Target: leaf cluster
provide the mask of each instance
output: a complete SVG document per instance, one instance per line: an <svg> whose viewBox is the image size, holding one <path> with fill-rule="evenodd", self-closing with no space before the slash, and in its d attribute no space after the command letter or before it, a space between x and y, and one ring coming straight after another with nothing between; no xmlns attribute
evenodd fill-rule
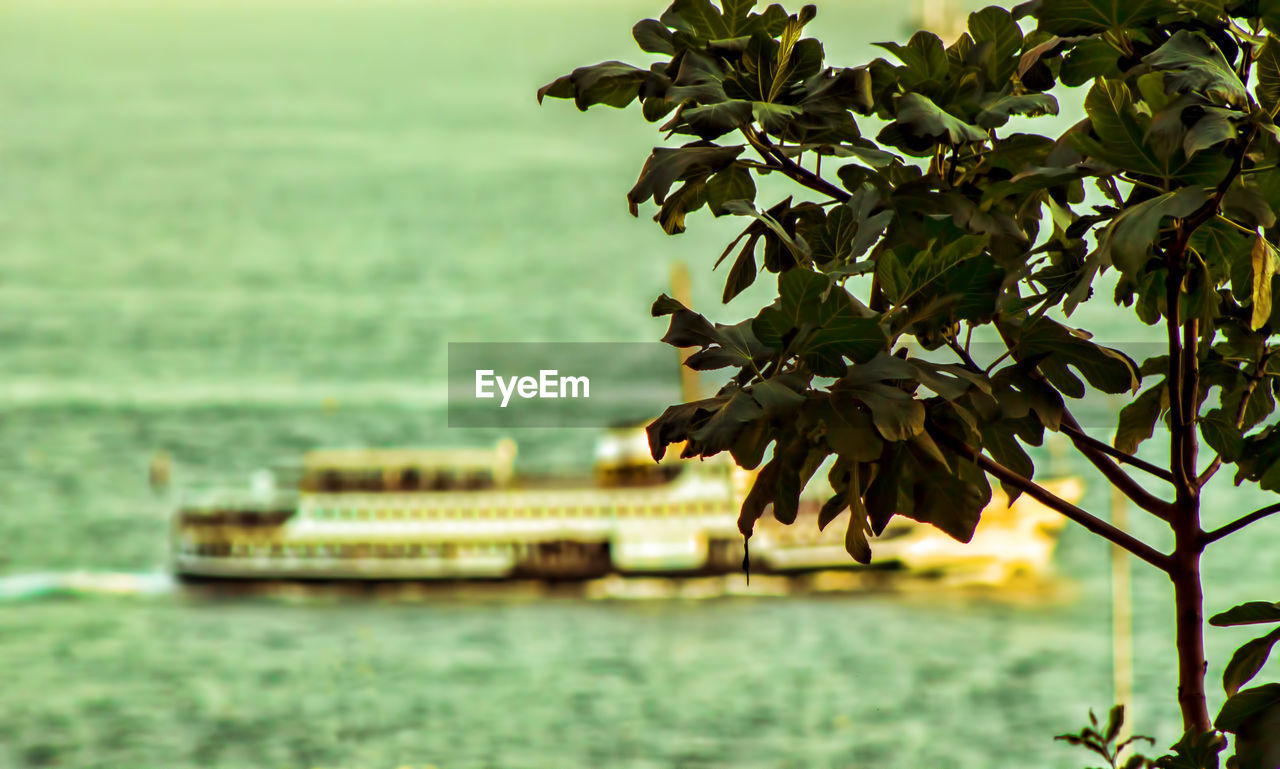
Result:
<svg viewBox="0 0 1280 769"><path fill-rule="evenodd" d="M632 214L651 201L663 230L678 235L696 210L741 220L741 232L724 250L726 304L759 279L777 281L777 299L734 325L719 325L663 296L653 314L669 319L668 343L695 351L688 366L725 371L726 385L712 398L671 407L649 429L654 457L678 443L687 457L730 451L741 466L760 469L738 524L745 535L768 510L785 523L795 519L800 492L822 467L833 492L818 518L822 527L849 510L846 541L853 558L870 560L869 540L895 515L909 516L967 541L991 495L990 474L1011 498L1037 489L1030 452L1048 431L1065 431L1085 456L1146 509L1168 520L1172 505L1143 492L1120 465L1143 466L1132 454L1162 420L1188 441L1206 443L1216 458L1202 473L1192 460L1149 470L1188 496L1223 464L1236 465L1235 479L1280 492L1280 428L1266 425L1280 388L1274 333L1280 329L1280 302L1274 303L1280 204L1280 3L1262 0L1034 0L1009 10L992 6L969 15L967 31L949 45L928 31L880 45L886 55L852 67L829 64L821 41L806 34L816 8L757 7L755 0L677 0L659 17L635 25L634 40L654 59L647 67L608 62L578 69L542 87L538 96L573 99L578 107L639 105L644 118L659 125L671 144L654 148L626 198ZM1145 323L1169 327L1170 353L1138 362L1065 322L1106 271L1118 276L1112 299ZM1119 419L1114 447L1082 437L1070 403L1092 392L1133 395ZM1029 131L1036 118L1057 114L1066 95L1082 103L1086 118L1057 135ZM1004 353L979 361L970 341L976 328L1001 340ZM780 200L762 199L766 175L792 181L793 193Z"/></svg>

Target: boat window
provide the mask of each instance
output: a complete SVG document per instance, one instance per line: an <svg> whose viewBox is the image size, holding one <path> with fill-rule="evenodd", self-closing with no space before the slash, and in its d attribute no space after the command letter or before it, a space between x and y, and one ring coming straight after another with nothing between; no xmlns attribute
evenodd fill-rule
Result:
<svg viewBox="0 0 1280 769"><path fill-rule="evenodd" d="M337 492L342 491L343 487L341 474L335 470L327 470L322 473L320 486L323 491L332 492Z"/></svg>

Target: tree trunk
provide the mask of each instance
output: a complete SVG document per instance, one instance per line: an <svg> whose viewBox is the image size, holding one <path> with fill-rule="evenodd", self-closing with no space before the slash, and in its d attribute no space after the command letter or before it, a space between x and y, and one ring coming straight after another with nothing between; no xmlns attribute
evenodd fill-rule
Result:
<svg viewBox="0 0 1280 769"><path fill-rule="evenodd" d="M1198 521L1198 499L1190 505L1178 510L1174 526L1175 547L1170 575L1174 587L1176 619L1176 647L1178 659L1178 700L1183 719L1184 731L1192 731L1197 734L1209 731L1212 727L1205 696L1205 677L1207 665L1204 650L1204 622L1200 567L1201 542Z"/></svg>

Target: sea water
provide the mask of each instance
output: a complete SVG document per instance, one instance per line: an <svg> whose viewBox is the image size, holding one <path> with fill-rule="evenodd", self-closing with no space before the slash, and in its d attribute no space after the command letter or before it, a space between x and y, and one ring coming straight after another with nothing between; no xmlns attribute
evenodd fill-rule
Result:
<svg viewBox="0 0 1280 769"><path fill-rule="evenodd" d="M534 90L576 66L614 58L646 61L630 40L630 25L663 9L645 2L336 0L8 2L0 21L0 567L5 576L73 570L163 571L168 503L146 484L150 458L166 451L178 486L231 482L313 447L489 444L504 432L446 428L444 371L448 341L652 341L664 328L647 314L675 259L692 266L695 304L720 321L744 318L767 301L767 281L723 309L711 262L733 233L731 222L691 217L689 232L673 239L627 214L624 196L659 133L635 115L602 108L581 116L568 101L536 105ZM489 767L543 769L611 767L1080 767L1088 757L1052 739L1111 703L1109 550L1070 526L1061 539L1052 598L1007 601L955 593L621 602L521 598L386 605L354 601L213 600L190 596L59 598L0 605L0 767ZM1177 735L1169 585L1139 563L1135 568L1136 727L1167 744ZM1276 599L1275 521L1207 555L1206 599L1211 612L1243 599ZM868 42L901 37L908 7L826 2L812 28L836 63L857 64L873 55ZM583 429L519 432L524 470L582 469L590 458L592 433ZM1265 501L1220 481L1207 506L1218 524ZM1211 682L1243 635L1210 631ZM1105 513L1110 497L1095 476L1083 504ZM1166 547L1157 523L1139 519L1134 526ZM1081 324L1114 317L1090 308Z"/></svg>

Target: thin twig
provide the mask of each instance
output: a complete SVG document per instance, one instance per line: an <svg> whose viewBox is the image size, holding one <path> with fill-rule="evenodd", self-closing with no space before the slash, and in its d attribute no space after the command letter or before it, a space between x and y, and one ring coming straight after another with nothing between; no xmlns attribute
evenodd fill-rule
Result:
<svg viewBox="0 0 1280 769"><path fill-rule="evenodd" d="M1204 545L1208 545L1233 533L1255 522L1280 511L1280 503L1275 503L1253 512L1229 524L1204 534L1202 541Z"/></svg>

